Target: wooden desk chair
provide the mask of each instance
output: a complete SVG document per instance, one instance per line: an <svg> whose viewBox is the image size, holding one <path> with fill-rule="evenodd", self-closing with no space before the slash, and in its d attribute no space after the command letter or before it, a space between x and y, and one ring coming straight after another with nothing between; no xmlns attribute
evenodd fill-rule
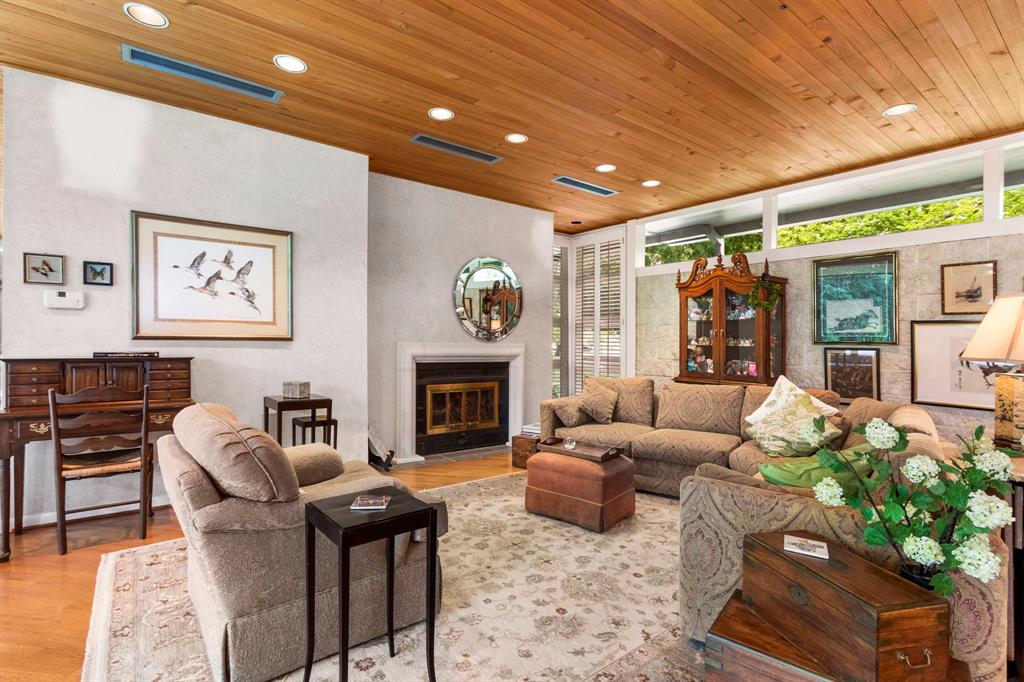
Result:
<svg viewBox="0 0 1024 682"><path fill-rule="evenodd" d="M129 391L116 387L90 388L69 395L59 394L52 388L48 393L52 440L55 453L55 478L57 505L57 523L59 554L67 552L66 515L136 503L140 506L139 537L146 538L147 519L152 503L152 450L148 440L148 385L141 391ZM129 473L140 473L139 499L66 510L65 499L67 481L119 475ZM130 414L110 409L82 412L73 417L59 417L58 406L121 401L141 402L141 413Z"/></svg>

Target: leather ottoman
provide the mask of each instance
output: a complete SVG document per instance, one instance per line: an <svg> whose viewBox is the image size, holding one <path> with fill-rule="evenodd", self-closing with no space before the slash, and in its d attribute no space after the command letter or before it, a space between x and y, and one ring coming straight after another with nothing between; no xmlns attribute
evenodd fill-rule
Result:
<svg viewBox="0 0 1024 682"><path fill-rule="evenodd" d="M531 456L527 463L527 484L525 498L526 510L572 523L591 530L602 532L635 513L634 467L632 460L620 455L602 463L542 451Z"/></svg>

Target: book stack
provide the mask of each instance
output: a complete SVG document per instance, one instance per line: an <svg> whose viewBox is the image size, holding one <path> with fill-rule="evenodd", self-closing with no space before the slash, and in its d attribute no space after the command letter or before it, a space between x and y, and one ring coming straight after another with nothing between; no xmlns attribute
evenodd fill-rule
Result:
<svg viewBox="0 0 1024 682"><path fill-rule="evenodd" d="M377 511L386 510L390 500L390 496L386 495L358 495L349 508L354 511Z"/></svg>
<svg viewBox="0 0 1024 682"><path fill-rule="evenodd" d="M535 423L533 424L524 425L522 429L522 435L529 436L535 436L539 437L541 429L540 423Z"/></svg>

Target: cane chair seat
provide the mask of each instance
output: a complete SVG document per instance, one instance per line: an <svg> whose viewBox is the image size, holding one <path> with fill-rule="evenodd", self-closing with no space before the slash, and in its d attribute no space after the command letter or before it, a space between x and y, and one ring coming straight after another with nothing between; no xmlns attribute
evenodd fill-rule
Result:
<svg viewBox="0 0 1024 682"><path fill-rule="evenodd" d="M105 476L120 473L140 472L142 467L141 450L137 448L116 452L89 453L71 456L63 456L61 466L61 476L66 479L76 479Z"/></svg>

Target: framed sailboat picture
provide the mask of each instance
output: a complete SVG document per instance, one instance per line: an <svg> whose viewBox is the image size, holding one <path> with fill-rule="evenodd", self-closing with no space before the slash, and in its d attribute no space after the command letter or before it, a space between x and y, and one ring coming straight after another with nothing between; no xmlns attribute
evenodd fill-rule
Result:
<svg viewBox="0 0 1024 682"><path fill-rule="evenodd" d="M250 227L138 212L132 212L134 320L133 339L237 339L290 340L292 336L291 232Z"/></svg>
<svg viewBox="0 0 1024 682"><path fill-rule="evenodd" d="M980 314L986 313L994 300L997 292L996 261L979 261L963 263L941 265L942 299L942 315Z"/></svg>

